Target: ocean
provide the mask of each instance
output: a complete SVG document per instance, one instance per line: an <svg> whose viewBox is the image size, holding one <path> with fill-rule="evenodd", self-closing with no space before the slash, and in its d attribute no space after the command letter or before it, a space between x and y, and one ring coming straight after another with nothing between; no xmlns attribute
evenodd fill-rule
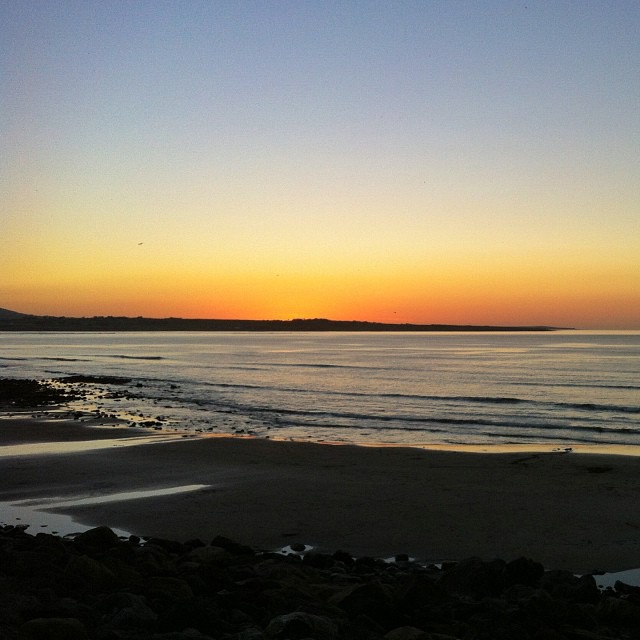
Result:
<svg viewBox="0 0 640 640"><path fill-rule="evenodd" d="M97 384L95 397L83 403L137 424L153 420L166 429L298 440L372 445L515 447L541 446L545 448L640 446L640 331L559 331L540 333L166 333L0 333L0 377L59 379L69 375L114 376L130 380L125 384Z"/></svg>

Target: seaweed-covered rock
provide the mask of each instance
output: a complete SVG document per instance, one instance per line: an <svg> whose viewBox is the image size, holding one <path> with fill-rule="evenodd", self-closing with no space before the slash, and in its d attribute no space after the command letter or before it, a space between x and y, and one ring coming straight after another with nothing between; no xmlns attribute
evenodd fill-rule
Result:
<svg viewBox="0 0 640 640"><path fill-rule="evenodd" d="M64 390L59 388L47 381L27 379L0 378L0 407L15 408L32 408L52 405L63 404L78 395L70 390Z"/></svg>

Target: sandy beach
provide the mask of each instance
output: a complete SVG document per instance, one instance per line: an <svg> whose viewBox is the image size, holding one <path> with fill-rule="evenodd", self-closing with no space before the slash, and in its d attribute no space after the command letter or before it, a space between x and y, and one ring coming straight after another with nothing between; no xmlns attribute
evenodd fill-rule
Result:
<svg viewBox="0 0 640 640"><path fill-rule="evenodd" d="M397 448L377 448L284 442L244 438L175 438L168 441L159 433L146 444L47 454L48 443L64 440L76 442L140 437L140 432L122 427L96 428L73 422L4 417L0 422L1 501L10 503L30 499L103 497L122 492L205 485L202 489L185 493L59 508L82 524L114 526L137 534L181 540L223 535L258 549L276 549L298 541L325 551L346 550L355 555L390 556L402 552L426 561L457 560L471 556L510 559L526 555L550 567L585 573L596 570L617 571L640 566L640 515L636 509L640 486L640 459L632 456L529 452L490 454ZM40 443L29 455L7 455L15 444Z"/></svg>

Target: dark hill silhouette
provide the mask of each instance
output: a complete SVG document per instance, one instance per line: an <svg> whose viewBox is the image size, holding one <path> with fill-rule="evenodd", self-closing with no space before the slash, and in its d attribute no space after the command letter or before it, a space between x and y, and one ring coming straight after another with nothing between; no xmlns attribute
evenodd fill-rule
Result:
<svg viewBox="0 0 640 640"><path fill-rule="evenodd" d="M156 318L103 316L81 317L37 316L2 310L8 315L0 314L0 331L273 331L281 332L306 331L319 332L336 331L389 332L485 331L552 331L557 328L545 326L505 326L430 324L398 324L363 321L347 321L318 318L310 319L274 320L211 319Z"/></svg>
<svg viewBox="0 0 640 640"><path fill-rule="evenodd" d="M5 319L15 319L28 317L28 315L10 310L2 308L0 308L0 320Z"/></svg>

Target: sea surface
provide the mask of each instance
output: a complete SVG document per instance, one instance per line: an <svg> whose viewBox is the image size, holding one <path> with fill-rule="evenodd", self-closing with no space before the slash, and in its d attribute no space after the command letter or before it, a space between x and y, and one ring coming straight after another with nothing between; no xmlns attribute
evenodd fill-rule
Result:
<svg viewBox="0 0 640 640"><path fill-rule="evenodd" d="M602 450L612 445L640 446L640 332L606 332L560 331L547 333L309 333L0 333L0 377L60 379L73 374L123 377L131 381L120 385L87 385L97 391L89 405L136 423L156 421L164 428L220 434L242 434L281 439L378 445L499 446L562 448L587 445Z"/></svg>

